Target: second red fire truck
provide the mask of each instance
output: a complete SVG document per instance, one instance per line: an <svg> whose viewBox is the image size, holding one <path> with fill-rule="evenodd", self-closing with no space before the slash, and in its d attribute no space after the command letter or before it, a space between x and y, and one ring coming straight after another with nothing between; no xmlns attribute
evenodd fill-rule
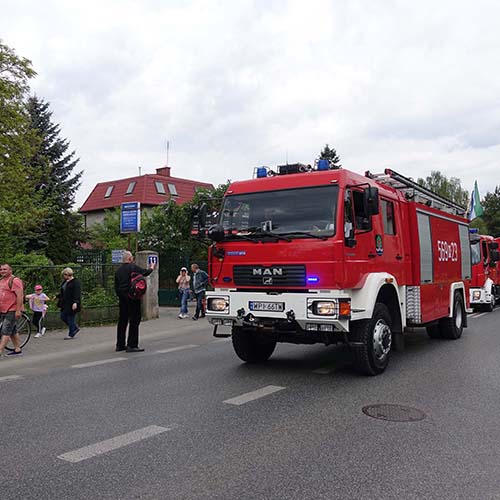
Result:
<svg viewBox="0 0 500 500"><path fill-rule="evenodd" d="M495 239L491 236L478 234L471 229L471 249L472 271L472 280L470 290L470 304L473 309L484 309L491 312L495 307L500 297L500 274L497 268L500 257L498 249L498 239Z"/></svg>
<svg viewBox="0 0 500 500"><path fill-rule="evenodd" d="M364 373L376 376L387 368L396 337L402 335L407 327L425 326L431 338L459 339L467 322L466 313L471 275L471 252L468 223L462 207L429 191L411 180L389 169L379 176L368 173L363 176L345 169L331 169L327 160L319 160L314 167L299 164L278 166L274 171L266 167L257 168L253 179L232 183L226 192L217 224L211 226L205 233L214 241L209 251L209 276L214 290L207 294L207 316L214 327L214 336L231 335L235 352L243 360L250 363L265 361L271 356L278 342L303 344L344 342L351 347L355 368ZM204 222L203 210L200 214L200 227Z"/></svg>

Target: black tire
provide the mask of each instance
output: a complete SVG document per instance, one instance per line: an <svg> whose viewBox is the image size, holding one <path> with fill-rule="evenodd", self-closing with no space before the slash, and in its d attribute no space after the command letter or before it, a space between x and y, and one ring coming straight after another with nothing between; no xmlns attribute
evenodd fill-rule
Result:
<svg viewBox="0 0 500 500"><path fill-rule="evenodd" d="M392 333L391 328L392 322L390 314L385 304L380 303L376 303L372 318L368 320L359 321L352 324L350 336L351 340L358 345L351 345L353 356L353 366L359 372L364 374L373 376L384 372L388 365L389 361L392 343Z"/></svg>
<svg viewBox="0 0 500 500"><path fill-rule="evenodd" d="M446 339L455 340L461 337L463 331L465 314L465 310L462 296L460 292L455 292L453 304L453 313L452 317L443 318L439 321L439 325L441 332L441 336Z"/></svg>
<svg viewBox="0 0 500 500"><path fill-rule="evenodd" d="M429 338L434 339L438 339L442 338L441 330L440 329L439 325L432 325L426 327L426 331Z"/></svg>
<svg viewBox="0 0 500 500"><path fill-rule="evenodd" d="M16 331L19 335L20 345L21 349L26 345L30 338L31 334L31 322L29 316L23 313L20 318L16 322ZM11 339L5 348L9 351L14 351L14 346Z"/></svg>
<svg viewBox="0 0 500 500"><path fill-rule="evenodd" d="M232 327L232 341L234 350L240 359L248 363L261 363L266 361L272 354L276 346L276 341L265 337L250 330L242 327Z"/></svg>

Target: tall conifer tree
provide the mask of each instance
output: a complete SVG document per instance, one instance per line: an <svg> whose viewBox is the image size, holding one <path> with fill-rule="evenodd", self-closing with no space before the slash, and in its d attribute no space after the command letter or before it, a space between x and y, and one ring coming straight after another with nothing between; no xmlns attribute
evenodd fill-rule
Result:
<svg viewBox="0 0 500 500"><path fill-rule="evenodd" d="M36 131L41 140L40 145L31 159L30 167L35 176L40 179L37 189L44 204L48 206L49 215L40 227L40 233L37 239L31 240L30 245L32 250L44 250L47 256L57 263L71 260L73 249L81 231L78 216L71 212L76 192L80 184L81 172L73 172L79 161L75 156L75 151L68 152L69 144L67 140L60 137L60 126L52 122L52 114L48 103L33 95L28 102L28 109L30 116L32 129Z"/></svg>

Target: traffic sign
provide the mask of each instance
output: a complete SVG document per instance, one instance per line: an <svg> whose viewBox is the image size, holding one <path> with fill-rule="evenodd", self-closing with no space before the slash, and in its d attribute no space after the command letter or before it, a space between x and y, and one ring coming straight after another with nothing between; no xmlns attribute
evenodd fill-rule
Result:
<svg viewBox="0 0 500 500"><path fill-rule="evenodd" d="M158 256L156 255L148 255L148 263L149 265L153 264L157 265L158 263Z"/></svg>

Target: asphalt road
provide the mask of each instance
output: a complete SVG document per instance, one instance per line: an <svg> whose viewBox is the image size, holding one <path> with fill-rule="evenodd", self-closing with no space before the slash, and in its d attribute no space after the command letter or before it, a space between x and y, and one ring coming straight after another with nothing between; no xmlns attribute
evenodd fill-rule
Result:
<svg viewBox="0 0 500 500"><path fill-rule="evenodd" d="M234 355L230 341L214 341L208 323L176 320L174 311L141 325L143 353L114 353L113 328L83 329L75 341L62 341L62 332L29 342L23 359L0 359L1 499L219 499L399 499L500 499L500 330L500 308L491 313L472 315L463 337L459 341L429 340L422 329L408 334L405 351L394 353L388 370L379 377L361 377L349 369L349 351L341 347L279 345L267 365L247 366ZM419 421L397 422L367 416L361 409L374 404L398 405L423 412Z"/></svg>

